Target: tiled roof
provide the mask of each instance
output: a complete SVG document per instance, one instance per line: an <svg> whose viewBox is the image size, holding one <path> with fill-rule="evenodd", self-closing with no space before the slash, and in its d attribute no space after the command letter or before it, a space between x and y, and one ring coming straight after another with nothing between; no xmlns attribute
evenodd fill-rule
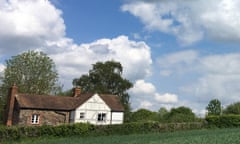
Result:
<svg viewBox="0 0 240 144"><path fill-rule="evenodd" d="M99 96L103 99L106 104L110 107L112 111L124 111L124 108L121 103L119 99L116 95L112 95L100 94Z"/></svg>
<svg viewBox="0 0 240 144"><path fill-rule="evenodd" d="M76 97L56 96L44 95L24 94L18 94L16 97L17 100L20 107L20 108L35 109L49 110L53 110L70 111L75 109L79 106L81 105L94 95L93 93L89 93L85 94L82 94ZM124 109L119 100L117 96L111 95L101 95L103 94L99 95L111 109L113 111L124 111Z"/></svg>
<svg viewBox="0 0 240 144"><path fill-rule="evenodd" d="M74 97L68 97L56 96L42 95L24 94L19 94L16 96L17 102L18 100L19 106L22 108L37 109L41 109L58 110L64 110L68 111L73 110L77 103L75 102L77 102Z"/></svg>

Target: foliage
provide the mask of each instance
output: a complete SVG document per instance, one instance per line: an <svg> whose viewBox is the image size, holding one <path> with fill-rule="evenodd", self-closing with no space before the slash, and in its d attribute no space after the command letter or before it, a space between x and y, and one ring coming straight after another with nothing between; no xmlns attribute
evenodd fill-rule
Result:
<svg viewBox="0 0 240 144"><path fill-rule="evenodd" d="M221 113L221 103L218 99L215 99L211 100L206 108L207 112L208 110L208 115L220 115Z"/></svg>
<svg viewBox="0 0 240 144"><path fill-rule="evenodd" d="M177 108L172 108L169 113L165 114L164 119L165 121L170 122L192 122L196 121L196 117L195 115L190 108L182 106Z"/></svg>
<svg viewBox="0 0 240 144"><path fill-rule="evenodd" d="M0 127L0 143L4 141L11 140L17 140L28 137L65 137L77 135L80 137L91 136L115 135L119 135L136 134L143 133L162 132L177 131L181 130L200 129L204 128L204 124L202 123L169 123L163 124L156 122L139 122L135 123L129 123L118 125L103 125L95 126L90 124L84 123L71 124L67 124L56 126L50 126L44 125L46 126L30 127L8 127L4 126Z"/></svg>
<svg viewBox="0 0 240 144"><path fill-rule="evenodd" d="M58 74L56 70L55 65L52 59L48 57L45 53L41 52L29 51L23 53L16 56L11 57L11 59L7 60L6 61L6 69L4 70L4 74L1 80L2 83L0 93L1 91L2 100L3 106L6 102L6 98L9 88L15 83L18 87L18 91L21 93L47 94L56 92L62 88L57 84L58 78Z"/></svg>
<svg viewBox="0 0 240 144"><path fill-rule="evenodd" d="M144 109L140 109L135 112L132 112L131 116L131 120L129 121L134 122L142 122L153 121L157 121L157 113L155 112L149 111L151 110Z"/></svg>
<svg viewBox="0 0 240 144"><path fill-rule="evenodd" d="M165 107L161 107L158 112L158 120L162 122L166 121L165 118L169 112L168 111Z"/></svg>
<svg viewBox="0 0 240 144"><path fill-rule="evenodd" d="M27 137L39 137L48 136L61 137L77 135L84 136L88 135L93 130L94 126L89 124L83 123L79 123L75 124L65 124L57 126L50 126L46 125L37 127L25 127L21 126L17 127L17 126L8 127L4 126L0 126L0 144L2 139L2 141L11 140L16 140Z"/></svg>
<svg viewBox="0 0 240 144"><path fill-rule="evenodd" d="M240 114L240 102L236 102L236 103L230 105L225 108L223 112L225 114Z"/></svg>
<svg viewBox="0 0 240 144"><path fill-rule="evenodd" d="M208 126L211 127L227 128L234 127L240 127L240 115L222 115L220 116L207 116L206 119L207 123L208 121Z"/></svg>
<svg viewBox="0 0 240 144"><path fill-rule="evenodd" d="M147 122L152 121L166 123L192 122L197 122L201 121L201 119L196 117L195 115L190 108L182 106L181 107L175 108L173 108L169 111L165 108L164 107L160 108L158 112L151 111L146 109L140 109L136 111L131 113L130 120L130 122Z"/></svg>
<svg viewBox="0 0 240 144"><path fill-rule="evenodd" d="M199 130L183 131L177 132L155 133L142 134L120 135L101 136L95 137L83 137L75 136L63 138L45 138L31 139L27 139L20 141L17 142L17 143L26 144L45 144L43 143L52 144L64 144L68 143L75 144L94 144L98 143L109 144L180 144L178 143L185 144L239 144L240 142L240 138L239 140L240 135L239 131L240 129L215 129L213 130L205 129L203 130ZM16 142L12 141L13 142L7 142L7 144L15 144Z"/></svg>
<svg viewBox="0 0 240 144"><path fill-rule="evenodd" d="M18 87L18 91L22 93L46 94L48 94L52 92L57 89L56 88L58 77L57 71L56 71L54 62L44 53L42 52L28 51L16 56L14 56L10 59L6 61L6 68L4 72L4 75L2 79L2 87L6 91L15 83Z"/></svg>
<svg viewBox="0 0 240 144"><path fill-rule="evenodd" d="M70 90L62 91L59 92L55 95L62 96L72 96L73 94L73 90L75 89L68 89Z"/></svg>
<svg viewBox="0 0 240 144"><path fill-rule="evenodd" d="M89 92L95 92L100 93L111 94L116 95L120 97L121 101L125 108L125 111L128 112L130 111L129 95L126 91L131 88L134 85L128 80L123 78L122 75L123 69L122 65L118 62L112 61L107 61L105 62L98 62L95 64L93 64L93 68L90 70L88 74L84 75L83 75L78 79L74 79L72 83L76 86L80 86L81 87L81 91L82 93Z"/></svg>

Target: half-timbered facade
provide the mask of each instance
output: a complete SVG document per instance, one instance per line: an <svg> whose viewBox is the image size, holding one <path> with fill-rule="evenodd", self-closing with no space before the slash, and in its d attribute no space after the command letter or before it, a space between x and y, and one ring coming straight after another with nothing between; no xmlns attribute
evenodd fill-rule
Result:
<svg viewBox="0 0 240 144"><path fill-rule="evenodd" d="M71 115L70 122L87 122L98 125L115 124L121 124L123 121L123 110L122 106L113 104L116 103L117 97L112 95L104 95L94 94L85 102L77 107L75 110L71 111Z"/></svg>

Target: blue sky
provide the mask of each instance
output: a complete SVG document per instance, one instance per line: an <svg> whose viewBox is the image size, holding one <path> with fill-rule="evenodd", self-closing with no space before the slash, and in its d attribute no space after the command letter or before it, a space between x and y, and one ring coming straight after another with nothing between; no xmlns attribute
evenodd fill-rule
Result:
<svg viewBox="0 0 240 144"><path fill-rule="evenodd" d="M13 56L28 50L36 50L45 52L53 59L56 64L60 78L60 82L64 85L64 89L71 88L72 79L79 77L83 74L86 74L93 64L98 61L115 60L121 62L124 68L123 76L133 82L134 86L129 92L131 96L131 102L133 110L141 108L146 108L152 110L157 110L161 107L171 108L183 105L189 107L198 115L205 115L205 108L210 100L216 98L220 100L224 106L240 100L239 94L240 92L240 55L239 47L240 41L240 9L239 11L240 2L232 0L211 0L207 2L203 0L190 1L180 0L113 0L89 0L85 1L81 0L30 0L26 1L20 0L0 0L0 74L3 74L5 66L5 60Z"/></svg>

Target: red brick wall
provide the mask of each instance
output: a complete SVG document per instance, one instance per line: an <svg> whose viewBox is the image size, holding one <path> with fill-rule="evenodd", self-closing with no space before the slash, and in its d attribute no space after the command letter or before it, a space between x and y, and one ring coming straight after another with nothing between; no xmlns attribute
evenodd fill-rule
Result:
<svg viewBox="0 0 240 144"><path fill-rule="evenodd" d="M13 118L14 114L13 116L14 111L15 97L17 95L18 91L18 87L14 84L9 90L8 98L7 103L6 114L6 118L5 122L7 126L11 126L13 123Z"/></svg>

